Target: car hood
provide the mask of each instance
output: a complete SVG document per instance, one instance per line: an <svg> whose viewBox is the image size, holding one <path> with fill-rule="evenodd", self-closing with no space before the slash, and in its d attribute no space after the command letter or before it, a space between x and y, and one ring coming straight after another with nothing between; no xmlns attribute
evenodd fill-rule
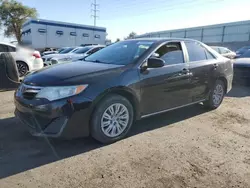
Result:
<svg viewBox="0 0 250 188"><path fill-rule="evenodd" d="M84 54L80 54L71 53L67 54L62 54L62 56L58 56L53 59L61 60L60 59L68 58L72 58L73 60L79 58L83 57L86 55Z"/></svg>
<svg viewBox="0 0 250 188"><path fill-rule="evenodd" d="M91 81L97 76L104 75L111 75L112 72L117 72L122 67L124 67L124 65L105 64L82 61L78 61L74 62L54 65L34 72L26 76L26 77L23 82L26 84L30 85L39 86L46 86L67 85L83 83L86 81L86 78Z"/></svg>
<svg viewBox="0 0 250 188"><path fill-rule="evenodd" d="M44 55L43 58L48 58L59 57L63 55L67 55L65 54L47 54L49 55Z"/></svg>
<svg viewBox="0 0 250 188"><path fill-rule="evenodd" d="M249 67L250 67L250 58L238 58L240 59L235 59L233 63L234 63L234 67L240 66Z"/></svg>

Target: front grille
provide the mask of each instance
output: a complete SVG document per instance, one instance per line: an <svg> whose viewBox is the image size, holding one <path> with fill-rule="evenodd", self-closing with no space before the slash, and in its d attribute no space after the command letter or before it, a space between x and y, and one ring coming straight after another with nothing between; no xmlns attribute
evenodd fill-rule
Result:
<svg viewBox="0 0 250 188"><path fill-rule="evenodd" d="M59 62L56 60L51 60L51 64L54 65L52 64L57 64Z"/></svg>
<svg viewBox="0 0 250 188"><path fill-rule="evenodd" d="M19 92L21 92L22 96L26 99L30 100L33 99L42 88L43 87L31 86L24 84L22 84L19 89Z"/></svg>

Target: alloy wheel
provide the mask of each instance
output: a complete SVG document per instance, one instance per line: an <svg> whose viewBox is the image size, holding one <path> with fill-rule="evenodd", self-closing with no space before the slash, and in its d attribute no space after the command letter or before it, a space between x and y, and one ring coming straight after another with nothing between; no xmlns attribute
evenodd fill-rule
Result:
<svg viewBox="0 0 250 188"><path fill-rule="evenodd" d="M217 85L216 86L213 93L213 102L215 105L219 105L221 102L223 98L224 94L224 89L222 85L219 84Z"/></svg>
<svg viewBox="0 0 250 188"><path fill-rule="evenodd" d="M21 77L25 75L28 71L27 67L24 63L18 62L17 61L17 65L19 76Z"/></svg>
<svg viewBox="0 0 250 188"><path fill-rule="evenodd" d="M129 112L127 108L127 107L120 103L116 103L111 105L104 111L104 112L101 119L101 128L104 134L109 137L115 137L121 135L127 127L129 122Z"/></svg>

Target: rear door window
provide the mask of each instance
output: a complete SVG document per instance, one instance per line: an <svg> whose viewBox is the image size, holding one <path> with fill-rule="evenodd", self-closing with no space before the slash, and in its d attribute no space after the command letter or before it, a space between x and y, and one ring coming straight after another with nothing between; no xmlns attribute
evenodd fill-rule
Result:
<svg viewBox="0 0 250 188"><path fill-rule="evenodd" d="M203 46L199 43L194 41L187 41L185 42L189 57L189 62L202 61L211 59L215 59L215 57Z"/></svg>
<svg viewBox="0 0 250 188"><path fill-rule="evenodd" d="M8 46L8 51L11 52L16 52L16 48L11 46Z"/></svg>
<svg viewBox="0 0 250 188"><path fill-rule="evenodd" d="M6 45L0 44L0 52L9 52L8 46Z"/></svg>

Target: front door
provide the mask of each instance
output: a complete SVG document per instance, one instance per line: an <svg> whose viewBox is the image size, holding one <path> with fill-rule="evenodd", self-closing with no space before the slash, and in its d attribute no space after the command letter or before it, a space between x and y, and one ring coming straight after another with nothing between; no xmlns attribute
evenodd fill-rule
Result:
<svg viewBox="0 0 250 188"><path fill-rule="evenodd" d="M165 62L165 66L160 68L148 68L147 70L140 73L141 85L141 107L142 115L147 115L152 114L180 106L190 103L189 93L190 91L190 77L189 68L187 63L185 63L184 57L182 49L182 44L179 42L172 42L162 45L154 54L154 56L163 59Z"/></svg>

